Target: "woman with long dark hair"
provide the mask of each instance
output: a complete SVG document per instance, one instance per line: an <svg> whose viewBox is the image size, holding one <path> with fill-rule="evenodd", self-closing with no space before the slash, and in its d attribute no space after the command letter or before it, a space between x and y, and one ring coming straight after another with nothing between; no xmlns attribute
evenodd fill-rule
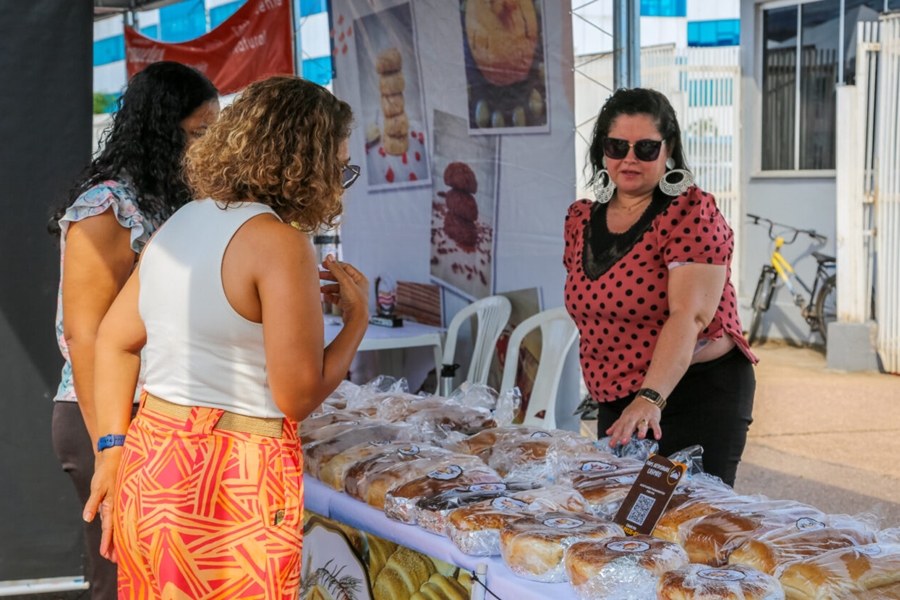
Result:
<svg viewBox="0 0 900 600"><path fill-rule="evenodd" d="M219 113L218 93L214 85L196 69L172 62L153 63L132 78L115 113L103 150L73 185L67 203L56 212L48 229L60 236L61 260L56 330L59 346L65 361L53 412L52 434L55 450L64 470L70 475L82 504L88 500L98 439L94 401L94 353L98 326L134 269L139 254L155 229L192 196L183 176L181 162L187 147L202 134ZM85 529L92 599L116 598L116 565L100 557L98 551L101 533L99 523L87 523Z"/></svg>

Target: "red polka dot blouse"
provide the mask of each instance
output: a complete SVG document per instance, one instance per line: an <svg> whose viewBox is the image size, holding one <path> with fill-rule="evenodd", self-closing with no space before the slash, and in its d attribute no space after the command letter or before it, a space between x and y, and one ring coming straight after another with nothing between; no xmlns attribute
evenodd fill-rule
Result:
<svg viewBox="0 0 900 600"><path fill-rule="evenodd" d="M606 205L582 199L570 207L566 219L564 264L568 273L565 290L565 303L580 332L580 360L587 388L595 401L604 402L627 397L641 388L661 330L669 314L667 294L669 269L687 263L727 265L727 278L715 318L699 336L698 347L729 334L751 362L757 362L743 336L731 274L734 233L717 208L713 197L694 186L679 197L654 200L643 216L628 232L612 233L606 227Z"/></svg>

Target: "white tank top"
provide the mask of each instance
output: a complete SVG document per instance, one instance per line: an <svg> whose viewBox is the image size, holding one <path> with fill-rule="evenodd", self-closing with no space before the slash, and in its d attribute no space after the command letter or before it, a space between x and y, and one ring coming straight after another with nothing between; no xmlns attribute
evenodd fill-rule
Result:
<svg viewBox="0 0 900 600"><path fill-rule="evenodd" d="M267 378L262 325L248 320L237 313L226 298L221 273L225 251L236 231L250 219L261 214L275 214L271 208L259 203L244 203L226 208L212 200L193 201L177 211L159 230L143 252L139 274L140 284L139 309L147 334L145 388L149 393L176 404L209 407L254 417L284 417L273 401Z"/></svg>

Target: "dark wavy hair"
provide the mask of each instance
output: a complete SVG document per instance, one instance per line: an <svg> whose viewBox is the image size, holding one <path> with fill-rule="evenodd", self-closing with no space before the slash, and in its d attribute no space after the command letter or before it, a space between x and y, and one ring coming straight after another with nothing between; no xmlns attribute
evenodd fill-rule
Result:
<svg viewBox="0 0 900 600"><path fill-rule="evenodd" d="M312 232L323 226L332 227L343 210L342 165L337 155L342 142L349 137L353 121L352 108L321 86L295 76L275 76L249 85L232 104L223 110L218 121L210 127L205 136L192 145L185 157L185 176L198 198L213 198L225 204L239 203L251 198L269 206L286 222L295 222L302 231Z"/></svg>
<svg viewBox="0 0 900 600"><path fill-rule="evenodd" d="M665 147L671 150L671 157L675 163L675 169L689 170L684 153L680 127L674 109L665 95L655 90L644 88L623 89L616 91L606 102L601 109L596 121L588 154L591 170L590 186L596 181L598 173L604 168L602 164L603 154L602 141L608 135L614 120L621 115L648 115L653 119L659 132L665 141Z"/></svg>
<svg viewBox="0 0 900 600"><path fill-rule="evenodd" d="M132 78L120 99L111 127L104 136L104 149L80 175L69 192L67 201L56 210L47 229L57 236L60 232L59 221L78 197L90 188L104 181L127 176L133 184L137 195L137 204L143 215L164 220L193 197L182 175L182 160L188 137L179 123L204 104L218 97L218 91L211 81L196 69L174 62L165 61L151 64Z"/></svg>

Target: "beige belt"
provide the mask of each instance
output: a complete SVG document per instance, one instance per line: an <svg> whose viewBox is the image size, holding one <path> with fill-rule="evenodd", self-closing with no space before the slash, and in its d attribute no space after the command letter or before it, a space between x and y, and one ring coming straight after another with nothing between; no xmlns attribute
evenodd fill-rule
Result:
<svg viewBox="0 0 900 600"><path fill-rule="evenodd" d="M222 415L217 422L214 429L275 438L282 438L284 418L266 418L241 415L224 410ZM192 406L179 405L160 398L148 393L144 403L146 409L182 420L187 420L193 408Z"/></svg>

